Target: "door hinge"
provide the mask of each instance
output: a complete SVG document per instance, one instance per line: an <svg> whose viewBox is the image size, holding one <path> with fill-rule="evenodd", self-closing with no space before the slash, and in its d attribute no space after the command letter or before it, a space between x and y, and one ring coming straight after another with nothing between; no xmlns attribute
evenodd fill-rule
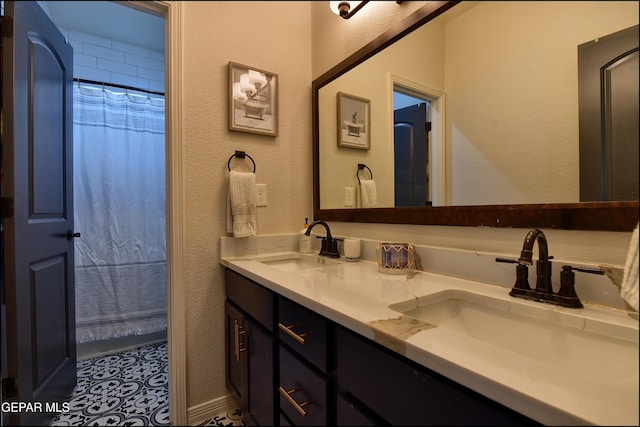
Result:
<svg viewBox="0 0 640 427"><path fill-rule="evenodd" d="M3 401L13 398L17 397L18 393L17 386L17 380L13 377L8 377L6 378L2 378L2 397Z"/></svg>
<svg viewBox="0 0 640 427"><path fill-rule="evenodd" d="M4 15L1 19L2 35L3 38L12 38L13 34L13 22L12 18L5 16Z"/></svg>
<svg viewBox="0 0 640 427"><path fill-rule="evenodd" d="M14 208L13 199L10 197L1 197L0 200L0 218L12 218L14 214Z"/></svg>

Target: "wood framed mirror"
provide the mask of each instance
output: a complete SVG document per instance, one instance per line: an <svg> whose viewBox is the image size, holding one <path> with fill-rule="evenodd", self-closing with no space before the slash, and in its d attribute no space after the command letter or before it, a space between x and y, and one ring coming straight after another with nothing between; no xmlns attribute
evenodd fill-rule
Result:
<svg viewBox="0 0 640 427"><path fill-rule="evenodd" d="M326 208L321 205L321 175L327 164L321 165L321 125L323 112L320 106L320 90L403 38L446 12L468 2L441 1L430 2L395 26L313 81L312 86L313 127L314 219L329 221L375 223L486 227L538 228L552 228L574 230L631 231L638 222L639 206L636 193L635 200L619 201L562 202L500 203L429 206L358 208ZM535 180L535 164L532 164L531 180Z"/></svg>

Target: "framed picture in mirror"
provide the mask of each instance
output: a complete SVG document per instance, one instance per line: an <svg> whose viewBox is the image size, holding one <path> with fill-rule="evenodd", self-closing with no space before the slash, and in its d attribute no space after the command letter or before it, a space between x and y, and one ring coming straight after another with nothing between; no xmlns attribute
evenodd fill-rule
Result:
<svg viewBox="0 0 640 427"><path fill-rule="evenodd" d="M366 150L370 149L370 100L342 92L337 92L337 112L338 146Z"/></svg>
<svg viewBox="0 0 640 427"><path fill-rule="evenodd" d="M277 136L278 124L278 93L277 89L278 75L270 72L232 62L228 63L229 84L229 113L229 130L239 131L272 136Z"/></svg>

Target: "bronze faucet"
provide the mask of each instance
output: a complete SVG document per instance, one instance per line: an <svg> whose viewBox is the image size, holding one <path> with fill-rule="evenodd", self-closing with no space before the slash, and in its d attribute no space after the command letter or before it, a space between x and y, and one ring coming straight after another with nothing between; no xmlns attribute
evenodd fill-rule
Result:
<svg viewBox="0 0 640 427"><path fill-rule="evenodd" d="M532 258L533 254L533 246L537 239L539 256L536 265L537 278L535 292L542 295L553 294L551 279L551 270L552 266L548 252L548 247L546 237L542 231L538 229L533 229L526 235L520 257L518 262L528 266L533 264Z"/></svg>
<svg viewBox="0 0 640 427"><path fill-rule="evenodd" d="M319 224L324 226L326 230L326 237L322 237L322 242L321 249L319 253L320 256L325 256L335 258L339 258L340 256L338 249L338 242L332 237L329 226L323 221L318 220L313 222L307 229L304 235L310 236L311 231L313 227Z"/></svg>
<svg viewBox="0 0 640 427"><path fill-rule="evenodd" d="M569 265L564 265L561 275L561 286L558 293L554 294L551 281L552 271L552 265L550 260L554 257L548 255L548 247L546 237L540 229L533 229L526 235L520 257L516 260L512 259L496 258L496 262L516 263L516 282L508 295L536 301L550 303L571 308L582 308L583 306L575 291L574 284L575 280L573 271L577 271L595 274L605 274L601 269L594 269L573 267ZM537 278L535 291L531 289L528 282L528 266L533 264L533 244L538 241L538 249L539 255L536 265Z"/></svg>

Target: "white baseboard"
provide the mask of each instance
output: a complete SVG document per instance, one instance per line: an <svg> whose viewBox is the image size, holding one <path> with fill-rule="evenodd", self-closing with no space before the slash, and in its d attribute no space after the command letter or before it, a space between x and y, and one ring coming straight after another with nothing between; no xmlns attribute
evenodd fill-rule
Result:
<svg viewBox="0 0 640 427"><path fill-rule="evenodd" d="M223 414L231 410L237 409L237 405L229 395L226 395L200 404L187 409L188 426L197 425L204 421L212 418L217 415Z"/></svg>

